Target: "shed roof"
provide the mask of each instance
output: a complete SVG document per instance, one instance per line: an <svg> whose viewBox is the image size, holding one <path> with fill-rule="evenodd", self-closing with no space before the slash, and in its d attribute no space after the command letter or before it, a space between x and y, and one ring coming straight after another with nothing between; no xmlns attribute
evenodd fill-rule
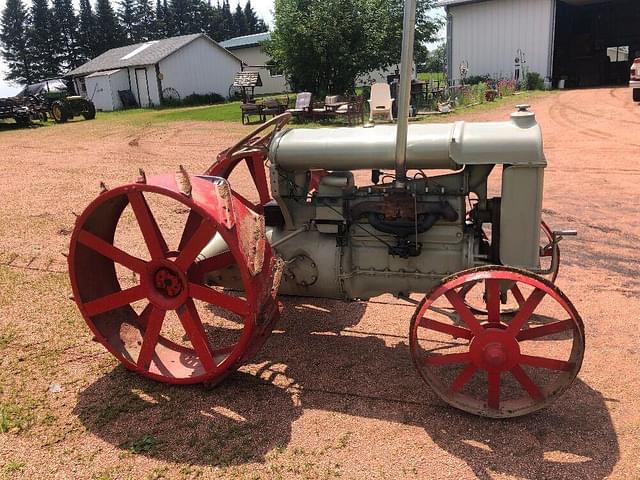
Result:
<svg viewBox="0 0 640 480"><path fill-rule="evenodd" d="M201 37L205 38L213 45L240 62L233 54L219 45L204 34L200 33L173 37L161 40L145 42L118 48L111 49L77 68L67 73L66 76L81 76L100 71L113 70L125 67L129 67L155 64L184 47L195 40Z"/></svg>
<svg viewBox="0 0 640 480"><path fill-rule="evenodd" d="M229 39L220 43L221 46L229 50L232 50L242 48L246 48L259 45L261 43L270 40L271 32L264 32L262 33L242 36Z"/></svg>
<svg viewBox="0 0 640 480"><path fill-rule="evenodd" d="M121 69L114 69L116 70L112 70L102 71L96 72L87 76L88 77L108 76L109 76L121 71Z"/></svg>

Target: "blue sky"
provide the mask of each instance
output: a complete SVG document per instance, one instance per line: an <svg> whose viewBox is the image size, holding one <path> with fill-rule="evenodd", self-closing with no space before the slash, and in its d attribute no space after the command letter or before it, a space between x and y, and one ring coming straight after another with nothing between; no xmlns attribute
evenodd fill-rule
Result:
<svg viewBox="0 0 640 480"><path fill-rule="evenodd" d="M273 0L251 0L252 5L259 15L267 21L267 23L271 24L273 19ZM0 58L0 97L4 97L9 96L18 92L21 88L9 84L3 80L5 70L5 66ZM0 10L4 9L5 1L7 0L0 0ZM245 0L240 0L240 4L244 5ZM112 0L113 3L117 3L117 0ZM229 3L236 4L233 0Z"/></svg>

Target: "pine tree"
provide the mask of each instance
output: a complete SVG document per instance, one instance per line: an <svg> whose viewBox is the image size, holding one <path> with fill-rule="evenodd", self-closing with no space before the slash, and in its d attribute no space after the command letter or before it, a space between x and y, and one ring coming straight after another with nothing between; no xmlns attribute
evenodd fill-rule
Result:
<svg viewBox="0 0 640 480"><path fill-rule="evenodd" d="M77 20L71 0L53 0L53 13L54 25L57 30L57 38L59 42L58 49L60 54L61 68L66 71L80 65L78 38Z"/></svg>
<svg viewBox="0 0 640 480"><path fill-rule="evenodd" d="M221 41L220 29L221 19L220 9L219 4L213 7L209 1L207 10L206 21L204 27L204 32L211 38L216 41Z"/></svg>
<svg viewBox="0 0 640 480"><path fill-rule="evenodd" d="M96 7L96 14L95 18L96 22L95 32L96 44L96 54L100 54L110 49L121 46L125 43L122 28L110 3L109 0L97 0Z"/></svg>
<svg viewBox="0 0 640 480"><path fill-rule="evenodd" d="M53 16L48 4L48 0L33 0L31 11L31 27L29 30L29 47L33 61L33 69L35 77L40 80L59 76L61 72L58 35L58 30L54 26Z"/></svg>
<svg viewBox="0 0 640 480"><path fill-rule="evenodd" d="M96 20L89 0L80 0L80 3L78 19L78 30L77 34L78 42L78 46L79 62L85 62L97 56L97 48L95 40L95 32Z"/></svg>
<svg viewBox="0 0 640 480"><path fill-rule="evenodd" d="M233 15L234 36L243 36L248 34L249 32L243 9L238 2L235 11Z"/></svg>
<svg viewBox="0 0 640 480"><path fill-rule="evenodd" d="M150 0L137 0L134 11L135 15L134 31L137 41L146 41L151 40L157 37L156 29L157 27L157 21L155 13Z"/></svg>
<svg viewBox="0 0 640 480"><path fill-rule="evenodd" d="M35 79L32 68L30 55L28 50L27 33L29 19L27 11L21 0L7 0L5 8L2 14L2 26L0 32L0 53L7 65L8 71L4 78L5 80L18 83L33 83Z"/></svg>
<svg viewBox="0 0 640 480"><path fill-rule="evenodd" d="M252 7L250 0L247 0L244 9L244 13L245 21L247 26L248 34L253 34L268 31L265 23L262 19L258 17L255 11Z"/></svg>
<svg viewBox="0 0 640 480"><path fill-rule="evenodd" d="M230 9L229 0L223 0L223 2L220 13L221 18L220 25L220 36L221 40L226 40L235 37L235 31L233 21L233 16Z"/></svg>
<svg viewBox="0 0 640 480"><path fill-rule="evenodd" d="M169 20L168 25L170 25L171 35L183 35L189 33L190 17L189 8L191 3L187 0L171 0L169 7Z"/></svg>
<svg viewBox="0 0 640 480"><path fill-rule="evenodd" d="M126 44L133 44L139 41L136 37L136 29L135 25L137 21L135 11L135 5L134 0L120 0L117 17L120 23Z"/></svg>

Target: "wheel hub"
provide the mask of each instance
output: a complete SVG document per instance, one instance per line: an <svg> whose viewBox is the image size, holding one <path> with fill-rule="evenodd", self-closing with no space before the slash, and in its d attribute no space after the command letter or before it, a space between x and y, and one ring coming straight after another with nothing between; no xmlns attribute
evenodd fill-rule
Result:
<svg viewBox="0 0 640 480"><path fill-rule="evenodd" d="M474 337L470 345L470 350L472 361L477 367L488 371L497 372L509 371L517 364L520 354L520 348L517 339L499 328L487 328L484 333Z"/></svg>
<svg viewBox="0 0 640 480"><path fill-rule="evenodd" d="M185 273L180 270L173 261L166 259L152 261L148 264L146 279L144 282L148 299L156 306L165 310L174 310L181 306L187 298L189 293L188 284L188 280Z"/></svg>
<svg viewBox="0 0 640 480"><path fill-rule="evenodd" d="M163 267L156 271L154 278L155 288L162 294L170 298L173 298L179 295L183 288L183 285L178 275L174 274L170 269Z"/></svg>

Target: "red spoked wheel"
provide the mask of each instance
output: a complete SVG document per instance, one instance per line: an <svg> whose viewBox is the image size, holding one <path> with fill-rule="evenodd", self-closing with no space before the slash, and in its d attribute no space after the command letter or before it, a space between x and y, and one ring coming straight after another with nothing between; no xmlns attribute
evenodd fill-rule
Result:
<svg viewBox="0 0 640 480"><path fill-rule="evenodd" d="M247 167L252 178L255 189L258 195L258 199L250 198L237 194L239 199L247 206L258 213L263 213L263 206L271 200L271 195L265 167L265 162L267 158L269 145L275 136L291 119L291 114L287 113L275 117L261 125L239 141L235 145L219 154L216 162L206 171L205 175L228 179L235 169L244 162ZM251 197L255 197L254 192L250 192Z"/></svg>
<svg viewBox="0 0 640 480"><path fill-rule="evenodd" d="M525 271L506 267L490 266L465 271L445 279L430 292L417 308L410 327L410 346L413 360L420 374L442 400L457 408L477 415L496 418L520 416L541 409L560 396L574 382L582 363L585 339L583 323L575 308L559 289L548 280ZM488 311L486 315L474 314L464 301L459 289L470 283L482 284L488 292ZM517 285L526 300L517 313L504 315L500 310L500 291L510 285Z"/></svg>
<svg viewBox="0 0 640 480"><path fill-rule="evenodd" d="M553 245L553 235L551 230L543 220L541 223L540 250L540 269L545 271L551 270L549 274L541 275L545 278L554 283L558 276L560 261L560 252L558 244ZM465 301L465 304L475 312L482 313L487 313L486 300L486 293L483 289L479 288L479 283L470 283L460 288L459 292ZM522 306L525 300L517 285L513 285L508 289L502 292L500 308L502 314L515 313ZM554 249L558 260L554 267L552 260L554 253Z"/></svg>
<svg viewBox="0 0 640 480"><path fill-rule="evenodd" d="M224 179L189 178L184 171L177 176L167 175L105 191L79 216L71 241L68 262L75 301L98 342L102 343L125 367L153 379L170 383L218 382L256 351L270 332L279 314L274 278L278 278L282 268L265 239L263 219L243 204L233 193ZM203 284L202 270L229 269L235 271L237 295ZM200 254L215 236L221 237L228 247L224 253L204 260ZM187 216L193 228L189 233L185 227Z"/></svg>

